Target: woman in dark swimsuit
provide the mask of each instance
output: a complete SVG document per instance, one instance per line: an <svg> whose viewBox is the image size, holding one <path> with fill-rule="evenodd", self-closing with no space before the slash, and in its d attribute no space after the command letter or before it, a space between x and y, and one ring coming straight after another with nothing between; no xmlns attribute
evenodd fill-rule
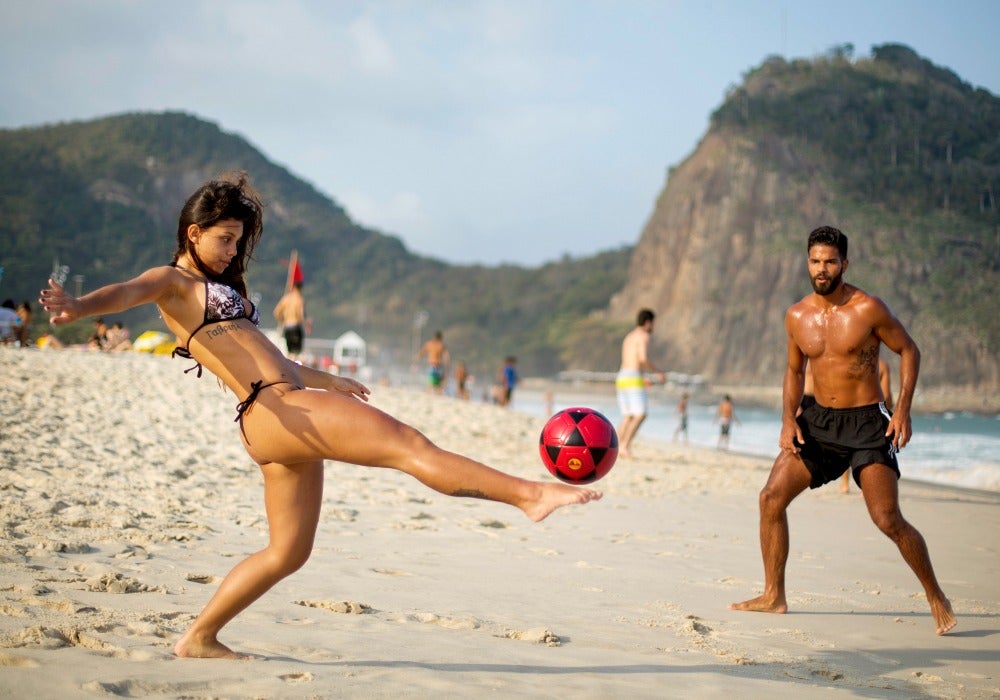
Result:
<svg viewBox="0 0 1000 700"><path fill-rule="evenodd" d="M310 555L322 502L323 459L401 470L442 494L495 500L520 508L532 520L539 521L561 506L600 499L601 493L591 489L517 478L437 447L418 431L367 404L368 388L356 381L294 364L256 328L256 309L248 300L243 271L262 232L262 205L244 173L234 178L207 182L190 197L181 212L177 234L178 246L172 265L153 268L124 283L112 284L76 299L52 280L39 299L54 324L63 324L87 316L116 313L144 303L156 303L169 330L187 342L175 353L194 360L200 376L202 366L214 374L241 400L237 408L243 444L264 473L266 511L270 533L268 546L239 563L225 578L213 597L173 649L181 657L240 657L216 638L222 627L284 577L301 567Z"/></svg>

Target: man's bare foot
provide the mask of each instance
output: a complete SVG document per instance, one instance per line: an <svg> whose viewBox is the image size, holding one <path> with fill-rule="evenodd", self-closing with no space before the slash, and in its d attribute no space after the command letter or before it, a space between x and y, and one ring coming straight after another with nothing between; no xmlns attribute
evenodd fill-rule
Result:
<svg viewBox="0 0 1000 700"><path fill-rule="evenodd" d="M939 636L945 634L957 625L957 621L949 600L945 598L940 601L931 601L930 604L932 615L937 625L936 632Z"/></svg>
<svg viewBox="0 0 1000 700"><path fill-rule="evenodd" d="M627 449L623 447L619 447L618 458L628 460L634 459L632 453Z"/></svg>
<svg viewBox="0 0 1000 700"><path fill-rule="evenodd" d="M237 653L214 639L201 641L192 638L189 631L174 645L174 653L177 657L186 658L212 658L242 660L250 660L262 658L252 655Z"/></svg>
<svg viewBox="0 0 1000 700"><path fill-rule="evenodd" d="M774 600L763 595L756 598L737 603L730 604L727 609L741 611L765 612L779 614L783 614L787 612L787 604L784 598Z"/></svg>
<svg viewBox="0 0 1000 700"><path fill-rule="evenodd" d="M602 498L603 493L589 488L572 486L559 483L538 483L541 491L537 499L522 507L526 515L534 522L539 522L560 507L573 504L581 504Z"/></svg>

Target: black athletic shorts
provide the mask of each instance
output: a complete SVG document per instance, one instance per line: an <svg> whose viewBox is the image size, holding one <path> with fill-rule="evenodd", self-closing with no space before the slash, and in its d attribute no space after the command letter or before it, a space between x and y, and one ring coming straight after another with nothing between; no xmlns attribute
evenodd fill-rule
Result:
<svg viewBox="0 0 1000 700"><path fill-rule="evenodd" d="M844 409L833 409L814 404L804 409L797 419L805 440L805 444L796 443L800 448L799 454L812 476L811 488L817 488L840 477L847 469L852 468L854 481L860 486L859 474L862 467L872 464L884 464L894 470L898 479L900 472L896 456L897 450L885 435L891 415L882 402L873 405Z"/></svg>
<svg viewBox="0 0 1000 700"><path fill-rule="evenodd" d="M304 331L302 325L295 325L284 327L284 336L287 348L289 354L297 354L302 352Z"/></svg>

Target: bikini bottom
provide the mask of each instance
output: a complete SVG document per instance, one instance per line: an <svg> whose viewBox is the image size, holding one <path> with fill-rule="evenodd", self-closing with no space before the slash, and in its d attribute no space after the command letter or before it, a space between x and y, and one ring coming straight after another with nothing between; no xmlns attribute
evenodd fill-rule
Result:
<svg viewBox="0 0 1000 700"><path fill-rule="evenodd" d="M304 388L287 381L280 381L264 384L262 379L251 383L251 391L247 398L237 404L236 409L237 415L234 421L239 423L241 432L248 445L251 444L246 435L243 424L243 418L249 412L262 390L273 386L285 384L293 386L300 390Z"/></svg>

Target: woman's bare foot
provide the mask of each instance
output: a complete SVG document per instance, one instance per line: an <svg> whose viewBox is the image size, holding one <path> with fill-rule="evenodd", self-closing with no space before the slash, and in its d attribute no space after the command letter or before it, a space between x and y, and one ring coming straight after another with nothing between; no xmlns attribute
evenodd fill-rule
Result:
<svg viewBox="0 0 1000 700"><path fill-rule="evenodd" d="M932 615L937 625L936 632L939 636L946 633L956 626L957 622L949 600L945 598L940 601L931 601L930 604Z"/></svg>
<svg viewBox="0 0 1000 700"><path fill-rule="evenodd" d="M194 639L189 630L174 646L174 653L177 657L186 658L212 658L242 660L251 660L262 658L252 655L237 653L215 639L205 640Z"/></svg>
<svg viewBox="0 0 1000 700"><path fill-rule="evenodd" d="M741 602L730 604L727 609L741 611L765 612L779 614L783 614L787 612L787 603L783 597L773 600L769 597L763 595L756 598Z"/></svg>
<svg viewBox="0 0 1000 700"><path fill-rule="evenodd" d="M602 498L603 493L589 488L572 486L559 483L538 483L540 490L539 496L535 499L522 507L526 515L534 522L539 522L560 507L573 504L581 504Z"/></svg>

